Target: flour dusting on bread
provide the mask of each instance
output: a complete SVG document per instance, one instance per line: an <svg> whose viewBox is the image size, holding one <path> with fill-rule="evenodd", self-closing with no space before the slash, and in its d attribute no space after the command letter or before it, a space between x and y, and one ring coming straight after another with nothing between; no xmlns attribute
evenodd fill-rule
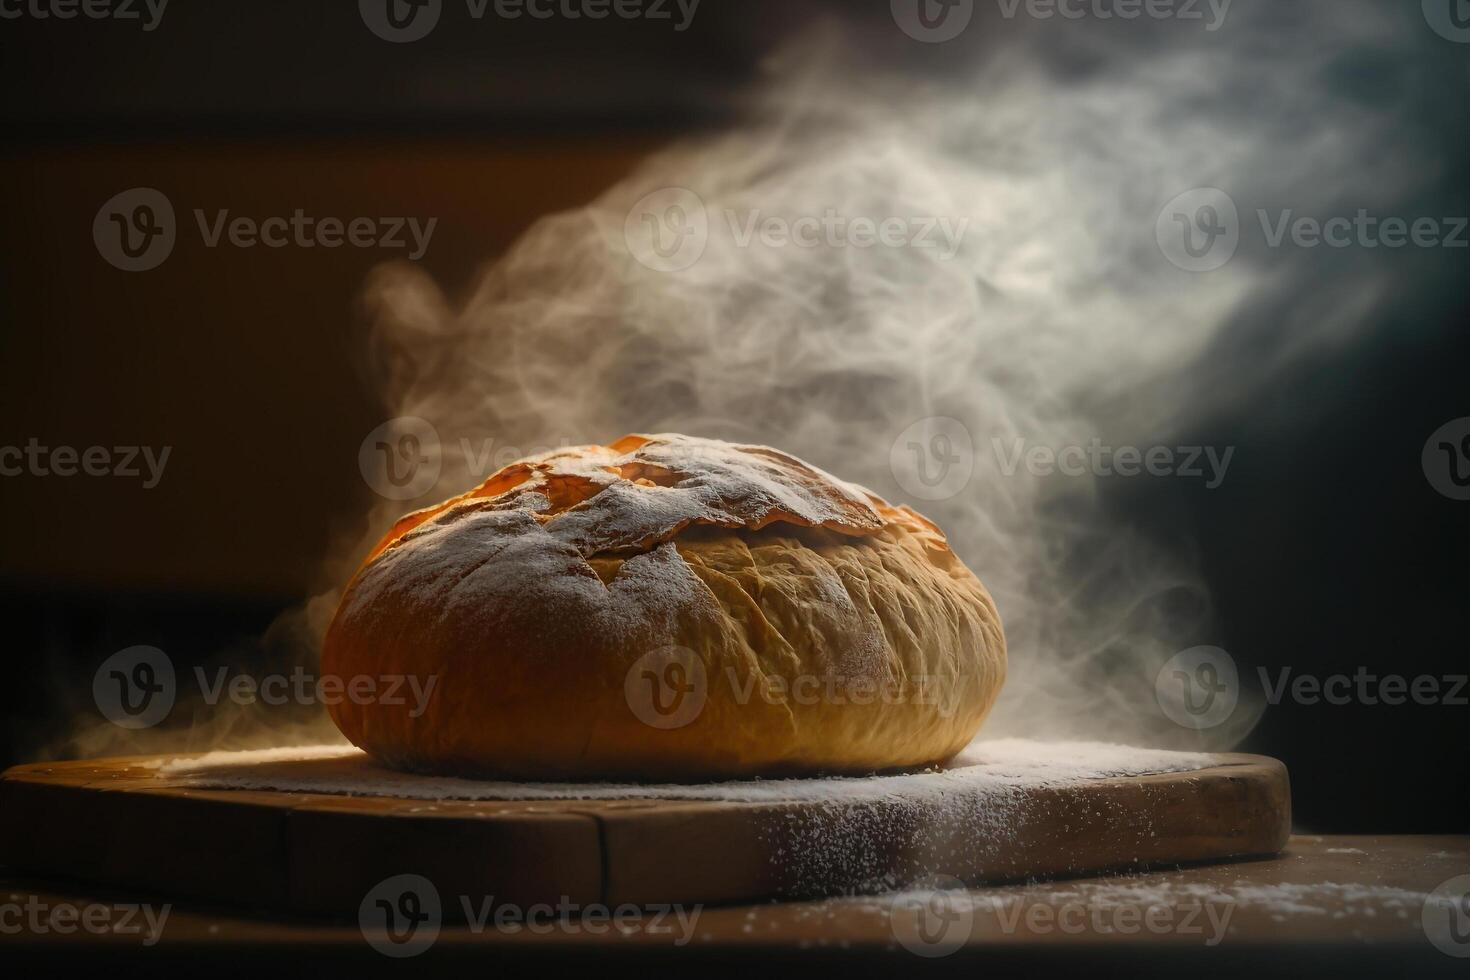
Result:
<svg viewBox="0 0 1470 980"><path fill-rule="evenodd" d="M652 436L627 436L607 446L585 446L553 451L506 466L469 493L402 519L387 538L394 542L430 518L484 510L524 510L535 514L551 534L576 547L583 556L643 551L672 538L691 524L757 530L777 522L860 535L883 528L882 499L790 456L765 446L744 446L674 434Z"/></svg>
<svg viewBox="0 0 1470 980"><path fill-rule="evenodd" d="M993 704L1005 675L1005 641L994 601L930 521L775 449L661 434L559 450L511 463L469 493L400 519L350 582L325 641L322 673L344 679L363 674L437 678L436 695L417 716L393 705L344 701L328 708L343 734L387 764L420 771L549 779L631 778L677 780L875 770L940 762L969 742ZM661 714L688 695L692 711L677 725L665 724Z"/></svg>

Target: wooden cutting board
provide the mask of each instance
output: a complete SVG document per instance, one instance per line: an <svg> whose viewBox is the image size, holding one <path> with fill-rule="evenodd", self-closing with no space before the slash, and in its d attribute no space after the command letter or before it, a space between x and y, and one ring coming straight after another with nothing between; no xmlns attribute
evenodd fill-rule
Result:
<svg viewBox="0 0 1470 980"><path fill-rule="evenodd" d="M19 766L0 775L0 865L26 872L283 912L353 916L371 888L394 874L422 874L446 895L492 895L504 903L703 904L847 893L943 873L974 884L1275 855L1284 847L1290 828L1290 780L1282 763L1258 756L1218 755L1207 769L1017 789L999 826L955 818L966 802L946 797L942 806L897 800L755 803L654 800L462 802L189 787L158 774L158 760L127 758Z"/></svg>

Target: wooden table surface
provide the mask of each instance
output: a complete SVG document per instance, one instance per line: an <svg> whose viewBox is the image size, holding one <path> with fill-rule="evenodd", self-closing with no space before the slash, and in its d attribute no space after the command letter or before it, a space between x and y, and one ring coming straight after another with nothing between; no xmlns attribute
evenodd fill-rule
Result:
<svg viewBox="0 0 1470 980"><path fill-rule="evenodd" d="M625 909L621 927L596 918L559 920L548 911L532 924L497 928L446 924L413 958L393 959L370 947L358 922L293 920L174 901L155 939L140 912L131 919L141 932L49 928L45 918L64 905L76 906L78 922L96 905L119 924L126 903L152 903L156 917L169 896L89 892L80 886L15 878L0 871L0 953L32 958L117 963L130 956L159 965L209 966L214 973L287 961L342 961L399 972L436 963L603 968L609 965L666 965L706 973L750 971L771 964L840 968L848 972L908 974L921 968L979 976L978 969L1036 967L1100 970L1187 970L1192 974L1304 975L1329 968L1337 975L1470 976L1470 935L1456 958L1432 944L1425 931L1425 896L1455 877L1470 874L1470 837L1295 836L1279 858L1107 878L1064 880L941 893L943 915L925 943L913 933L919 893L792 903L683 909L684 918Z"/></svg>

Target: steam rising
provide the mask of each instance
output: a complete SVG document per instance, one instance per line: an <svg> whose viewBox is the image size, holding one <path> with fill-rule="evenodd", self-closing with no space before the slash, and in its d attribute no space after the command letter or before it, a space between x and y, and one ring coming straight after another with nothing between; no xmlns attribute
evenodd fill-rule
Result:
<svg viewBox="0 0 1470 980"><path fill-rule="evenodd" d="M743 126L666 150L585 208L542 219L455 304L417 266L384 266L367 286L373 349L387 415L428 419L441 434L443 474L436 488L410 504L379 502L360 541L337 557L333 578L341 582L397 515L475 485L508 460L559 445L606 441L630 432L674 432L775 445L932 517L996 597L1010 641L1011 679L983 735L1090 739L1222 749L1238 742L1259 717L1257 705L1243 703L1232 722L1202 736L1168 722L1154 701L1154 675L1174 653L1218 640L1187 540L1147 538L1106 507L1119 479L1004 473L995 446L1178 445L1207 412L1253 395L1283 361L1356 327L1384 284L1370 272L1320 295L1309 322L1281 323L1249 373L1221 376L1206 354L1263 297L1310 285L1312 256L1263 248L1255 208L1323 215L1390 207L1413 190L1398 106L1355 102L1339 89L1344 61L1407 57L1415 25L1388 5L1305 2L1238 9L1216 34L1178 23L973 25L924 76L879 70L889 48L833 25L790 43ZM833 212L844 218L968 221L953 258L937 248L741 244L730 228L754 215L792 222ZM1182 191L1221 187L1239 202L1245 245L1224 269L1193 275L1167 263L1154 236L1160 209ZM974 475L958 494L938 502L911 499L889 463L894 442L914 423L934 416L958 419L972 436ZM624 226L637 201L664 188L687 188L701 199L711 227L702 257L682 272L648 268L630 252ZM321 634L336 602L321 595L288 626Z"/></svg>
<svg viewBox="0 0 1470 980"><path fill-rule="evenodd" d="M666 151L584 209L545 218L485 274L462 309L453 308L423 273L407 265L382 269L370 286L378 350L388 355L387 401L392 414L430 419L445 438L443 492L469 486L486 476L459 448L488 439L525 450L666 430L777 445L894 500L912 502L937 522L995 595L1011 640L1012 678L986 734L1202 743L1163 718L1153 700L1154 673L1175 652L1211 640L1208 603L1182 541L1148 541L1104 511L1094 479L1003 473L995 445L1173 445L1194 417L1187 387L1177 382L1245 305L1292 273L1277 256L1242 254L1218 272L1190 275L1165 262L1153 233L1163 204L1189 188L1217 186L1237 195L1249 238L1254 207L1279 203L1309 214L1344 198L1367 207L1399 193L1405 168L1383 144L1388 119L1334 98L1329 62L1354 45L1389 46L1401 28L1395 17L1307 4L1314 52L1273 47L1268 24L1233 23L1233 45L1174 24L1158 28L1148 55L1077 48L1094 66L1069 78L1055 67L1057 36L1035 27L953 76L917 82L879 75L832 32L797 44L774 66L769 95L747 127ZM933 248L742 245L730 229L753 213L792 221L830 211L846 217L970 219L958 253L947 261ZM960 494L939 502L908 501L889 464L890 447L911 423L936 415L959 419L973 436L975 475ZM659 271L634 260L623 233L629 212L647 193L685 187L703 200L711 227L703 257L684 271ZM1319 318L1333 333L1351 327L1374 292L1370 279ZM1228 746L1249 730L1257 713L1248 705L1203 744ZM1248 397L1252 378L1233 378L1228 397ZM385 506L375 516L370 539L398 512Z"/></svg>

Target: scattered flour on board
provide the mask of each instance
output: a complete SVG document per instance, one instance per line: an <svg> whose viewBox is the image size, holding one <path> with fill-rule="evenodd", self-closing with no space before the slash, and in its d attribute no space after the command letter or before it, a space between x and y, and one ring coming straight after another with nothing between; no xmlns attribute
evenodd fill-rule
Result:
<svg viewBox="0 0 1470 980"><path fill-rule="evenodd" d="M158 774L197 788L226 788L392 797L430 801L459 800L576 800L649 799L809 804L778 811L761 831L793 893L878 892L945 866L955 852L983 860L1000 860L1019 829L1027 824L1035 790L1110 777L1191 771L1212 765L1210 755L1149 750L1101 743L1043 743L1017 739L975 742L948 766L910 774L738 781L691 785L511 783L411 774L384 769L356 748L341 745L214 753L159 763ZM888 854L901 850L907 865L893 870Z"/></svg>
<svg viewBox="0 0 1470 980"><path fill-rule="evenodd" d="M1263 883L1240 879L1229 885L1214 885L1173 880L1169 875L991 888L945 893L949 907L983 913L1036 905L1049 907L1078 906L1091 910L1132 909L1189 909L1204 906L1232 906L1238 910L1252 910L1282 922L1295 917L1330 918L1336 920L1359 918L1418 918L1429 893L1388 886L1351 883ZM930 898L931 891L911 890L883 899L858 899L881 911Z"/></svg>
<svg viewBox="0 0 1470 980"><path fill-rule="evenodd" d="M975 742L947 766L910 774L736 781L699 784L561 783L514 783L411 774L382 768L354 746L334 745L219 752L156 762L159 774L198 788L226 788L382 796L428 800L558 800L655 799L776 803L787 802L842 803L886 801L901 798L925 802L943 800L963 790L967 798L1004 801L1017 791L1111 777L1187 771L1211 766L1210 755L1139 749L1101 743L1040 743L1022 739Z"/></svg>

